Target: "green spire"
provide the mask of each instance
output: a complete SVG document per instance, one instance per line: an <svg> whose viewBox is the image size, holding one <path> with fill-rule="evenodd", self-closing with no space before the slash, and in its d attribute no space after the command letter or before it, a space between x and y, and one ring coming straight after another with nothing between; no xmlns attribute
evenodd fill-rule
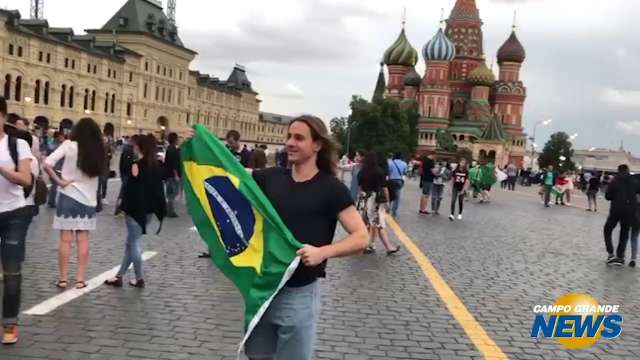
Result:
<svg viewBox="0 0 640 360"><path fill-rule="evenodd" d="M502 126L497 116L492 116L489 122L483 132L481 139L488 141L496 141L503 142L507 139L507 135L506 135Z"/></svg>
<svg viewBox="0 0 640 360"><path fill-rule="evenodd" d="M383 101L384 97L384 93L386 85L385 81L384 72L384 63L380 62L380 69L373 96L372 101L372 102L377 103L379 103Z"/></svg>

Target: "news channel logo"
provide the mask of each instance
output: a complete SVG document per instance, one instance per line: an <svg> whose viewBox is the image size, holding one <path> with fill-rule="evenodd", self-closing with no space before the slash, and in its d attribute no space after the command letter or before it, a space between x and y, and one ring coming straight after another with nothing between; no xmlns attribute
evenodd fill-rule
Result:
<svg viewBox="0 0 640 360"><path fill-rule="evenodd" d="M552 305L534 305L533 310L535 316L531 330L531 337L536 338L541 337L554 339L563 346L570 349L582 349L592 346L601 339L612 339L620 336L622 329L623 317L620 313L620 305L608 304L600 304L598 300L587 294L571 292L558 297Z"/></svg>

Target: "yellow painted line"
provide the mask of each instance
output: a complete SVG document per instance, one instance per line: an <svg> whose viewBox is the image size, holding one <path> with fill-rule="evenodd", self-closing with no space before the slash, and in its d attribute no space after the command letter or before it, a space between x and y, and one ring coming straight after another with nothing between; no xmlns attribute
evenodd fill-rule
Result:
<svg viewBox="0 0 640 360"><path fill-rule="evenodd" d="M428 280L455 319L461 326L467 335L486 360L506 360L508 358L494 341L489 336L468 310L464 304L449 286L427 257L400 227L391 216L387 216L387 223L391 228L398 238L413 256Z"/></svg>

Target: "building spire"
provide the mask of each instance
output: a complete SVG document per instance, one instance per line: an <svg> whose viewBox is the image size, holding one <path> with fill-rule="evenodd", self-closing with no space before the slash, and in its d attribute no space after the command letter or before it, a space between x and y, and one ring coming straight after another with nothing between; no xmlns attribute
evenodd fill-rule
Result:
<svg viewBox="0 0 640 360"><path fill-rule="evenodd" d="M514 10L513 21L512 27L512 31L515 32L517 27L517 21L516 23L517 14L517 10Z"/></svg>
<svg viewBox="0 0 640 360"><path fill-rule="evenodd" d="M372 99L372 102L377 103L379 103L383 101L384 97L384 93L386 86L386 84L384 74L384 62L380 62L380 69L374 92Z"/></svg>
<svg viewBox="0 0 640 360"><path fill-rule="evenodd" d="M402 24L401 22L402 26L402 29L404 29L406 24L406 13L407 15L406 7L403 8Z"/></svg>
<svg viewBox="0 0 640 360"><path fill-rule="evenodd" d="M441 8L440 25L441 28L444 28L445 21L444 16L444 8Z"/></svg>

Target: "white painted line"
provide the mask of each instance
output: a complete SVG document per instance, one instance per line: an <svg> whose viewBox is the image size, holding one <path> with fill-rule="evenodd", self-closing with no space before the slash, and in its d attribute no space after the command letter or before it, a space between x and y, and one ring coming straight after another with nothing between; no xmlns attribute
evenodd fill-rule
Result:
<svg viewBox="0 0 640 360"><path fill-rule="evenodd" d="M118 265L107 271L106 271L91 279L87 282L88 286L82 289L76 289L74 282L69 282L69 289L60 294L50 298L39 304L23 312L23 314L30 315L45 315L59 307L95 289L104 284L104 281L113 277L115 272L119 271L120 265ZM142 254L143 262L157 255L157 252L149 251Z"/></svg>

